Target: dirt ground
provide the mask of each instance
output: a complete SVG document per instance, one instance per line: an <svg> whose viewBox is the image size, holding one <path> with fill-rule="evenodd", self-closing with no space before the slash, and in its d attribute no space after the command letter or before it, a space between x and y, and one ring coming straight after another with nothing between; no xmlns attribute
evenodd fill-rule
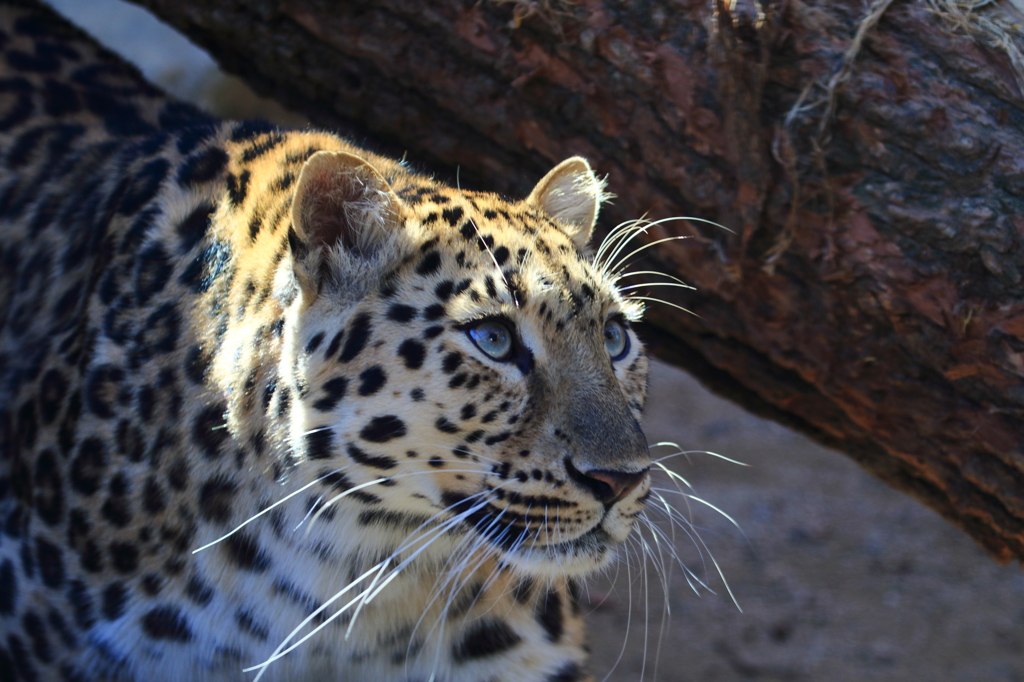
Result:
<svg viewBox="0 0 1024 682"><path fill-rule="evenodd" d="M651 442L672 441L687 450L710 450L748 464L742 467L704 453L672 457L664 462L693 485L692 494L732 516L740 529L700 502L684 497L666 474L656 477L658 489L680 513L673 544L666 541L673 529L662 512L650 511L665 537L642 532L653 558L646 561L638 541L607 574L590 581L587 599L597 681L734 682L750 680L996 682L1024 682L1024 574L1018 565L998 566L960 532L915 501L882 485L847 459L777 425L752 416L705 391L693 378L670 367L654 364L645 430ZM178 96L189 98L225 117L262 116L300 127L303 120L251 95L238 81L220 75L209 58L138 8L114 0L54 0L51 4L142 68L145 74ZM731 600L711 557L724 575L740 608ZM659 447L654 456L669 456L679 448ZM659 568L673 566L664 587ZM681 566L694 573L692 590Z"/></svg>
<svg viewBox="0 0 1024 682"><path fill-rule="evenodd" d="M636 549L603 579L592 581L589 595L595 667L616 681L709 682L750 680L1024 682L1024 574L1018 565L998 566L962 533L919 503L872 478L849 460L771 422L763 421L712 395L686 374L665 365L654 365L645 430L651 442L674 441L685 449L710 450L748 464L745 468L702 453L666 461L693 485L696 495L732 516L741 531L710 509L691 500L692 519L707 550L677 531L675 546L684 564L715 591L690 589L678 565L669 582L668 599L651 569L645 586ZM730 599L709 557L718 563L742 611ZM675 493L665 495L686 514L685 502ZM664 474L656 487L676 490ZM672 616L662 630L666 602ZM671 454L674 448L658 448L654 451Z"/></svg>

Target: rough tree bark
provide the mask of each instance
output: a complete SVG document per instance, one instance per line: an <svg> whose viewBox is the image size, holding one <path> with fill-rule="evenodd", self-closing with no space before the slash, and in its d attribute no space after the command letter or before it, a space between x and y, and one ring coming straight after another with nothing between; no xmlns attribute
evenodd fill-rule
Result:
<svg viewBox="0 0 1024 682"><path fill-rule="evenodd" d="M653 227L643 239L691 235L650 249L635 269L667 271L698 287L692 294L666 287L650 291L697 314L653 303L644 333L654 354L694 372L719 392L842 450L884 481L920 499L971 535L999 561L1024 559L1024 99L1007 55L975 39L951 34L927 6L914 2L795 0L759 7L741 2L730 14L725 0L504 0L371 0L137 0L209 50L226 69L317 122L447 171L460 166L462 183L521 193L555 161L581 153L606 174L617 198L606 213L607 225L634 217L696 216L723 224L733 231L678 220Z"/></svg>

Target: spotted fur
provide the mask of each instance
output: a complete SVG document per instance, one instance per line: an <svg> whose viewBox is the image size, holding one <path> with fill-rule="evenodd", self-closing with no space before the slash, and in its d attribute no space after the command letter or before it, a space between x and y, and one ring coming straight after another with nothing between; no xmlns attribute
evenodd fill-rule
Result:
<svg viewBox="0 0 1024 682"><path fill-rule="evenodd" d="M136 73L41 6L22 1L0 7L0 582L0 679L35 680L323 680L547 681L589 680L577 580L607 563L628 534L646 498L648 454L638 423L645 393L646 361L629 325L640 313L585 251L601 199L601 185L583 159L570 159L552 170L524 201L453 189L328 133L284 131L260 122L219 122L152 89ZM607 329L626 334L620 355L610 358Z"/></svg>

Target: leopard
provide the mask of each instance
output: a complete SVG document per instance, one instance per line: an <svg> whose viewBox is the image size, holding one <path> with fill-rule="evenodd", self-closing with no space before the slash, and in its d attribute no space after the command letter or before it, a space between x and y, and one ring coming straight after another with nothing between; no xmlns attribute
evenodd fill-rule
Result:
<svg viewBox="0 0 1024 682"><path fill-rule="evenodd" d="M36 0L13 0L0 10L0 681L330 680L410 682L571 682L591 679L580 582L619 555L651 496L649 448L640 425L649 363L635 329L644 311L590 244L602 204L610 196L587 160L575 156L555 165L522 200L453 186L327 131L283 129L262 121L222 121L151 86L136 70Z"/></svg>

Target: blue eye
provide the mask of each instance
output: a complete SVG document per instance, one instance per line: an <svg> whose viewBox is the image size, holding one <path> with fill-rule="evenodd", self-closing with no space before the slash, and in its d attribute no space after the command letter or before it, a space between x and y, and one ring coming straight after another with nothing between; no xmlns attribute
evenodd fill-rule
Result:
<svg viewBox="0 0 1024 682"><path fill-rule="evenodd" d="M498 320L485 320L467 329L467 334L477 347L487 355L496 360L506 360L511 356L513 349L513 334L508 325Z"/></svg>
<svg viewBox="0 0 1024 682"><path fill-rule="evenodd" d="M619 321L613 319L606 322L604 331L605 346L612 360L615 361L619 360L629 352L630 347L628 334L625 328Z"/></svg>

